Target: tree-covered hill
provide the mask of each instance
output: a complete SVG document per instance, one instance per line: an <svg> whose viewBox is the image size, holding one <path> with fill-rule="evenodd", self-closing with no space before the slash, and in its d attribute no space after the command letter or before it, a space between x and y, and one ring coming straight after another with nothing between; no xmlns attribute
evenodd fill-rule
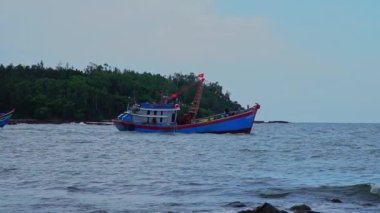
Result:
<svg viewBox="0 0 380 213"><path fill-rule="evenodd" d="M41 62L35 65L28 66L20 65L0 65L0 111L7 111L16 107L15 118L54 119L69 121L94 121L114 118L121 112L125 110L128 103L141 102L159 102L161 93L170 94L195 81L197 77L193 73L186 75L176 73L167 77L158 74L140 73L130 70L120 70L116 68L112 68L106 64L102 65L89 65L85 70L79 70L68 66L64 67L60 66L55 68L45 67ZM198 117L224 112L225 107L234 110L242 107L237 102L231 101L228 92L223 93L223 88L217 83L207 83L204 88ZM184 104L182 108L186 109L186 103L191 103L195 90L191 89L180 97L180 101Z"/></svg>

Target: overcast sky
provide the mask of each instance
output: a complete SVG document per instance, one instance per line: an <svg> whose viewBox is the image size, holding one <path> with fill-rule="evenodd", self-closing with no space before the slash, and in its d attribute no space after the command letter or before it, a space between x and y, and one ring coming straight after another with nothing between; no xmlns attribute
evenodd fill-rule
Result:
<svg viewBox="0 0 380 213"><path fill-rule="evenodd" d="M30 65L43 60L46 65L51 66L66 62L81 70L91 62L99 64L107 63L112 66L167 75L175 72L190 73L205 73L207 79L212 82L218 81L231 94L231 98L240 102L243 106L257 102L263 106L257 117L258 120L285 120L297 122L380 122L380 0L320 0L316 1L286 0L242 0L236 1L228 0L39 0L1 0L0 13L0 63L5 64L9 63Z"/></svg>

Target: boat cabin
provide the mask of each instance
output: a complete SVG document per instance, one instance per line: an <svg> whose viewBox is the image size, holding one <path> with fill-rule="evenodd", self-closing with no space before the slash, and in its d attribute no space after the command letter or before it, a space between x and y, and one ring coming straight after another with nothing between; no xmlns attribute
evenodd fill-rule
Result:
<svg viewBox="0 0 380 213"><path fill-rule="evenodd" d="M180 109L179 104L171 104L173 103L165 104L140 103L142 104L136 104L134 105L124 113L119 116L119 119L124 121L131 122L138 124L161 125L171 125L176 124L177 117L177 113Z"/></svg>

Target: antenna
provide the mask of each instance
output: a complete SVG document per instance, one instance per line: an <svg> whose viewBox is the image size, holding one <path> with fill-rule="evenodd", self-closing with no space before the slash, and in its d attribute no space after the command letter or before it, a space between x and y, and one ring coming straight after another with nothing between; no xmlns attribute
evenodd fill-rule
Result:
<svg viewBox="0 0 380 213"><path fill-rule="evenodd" d="M133 99L134 103L136 103L136 99L135 88L133 88Z"/></svg>

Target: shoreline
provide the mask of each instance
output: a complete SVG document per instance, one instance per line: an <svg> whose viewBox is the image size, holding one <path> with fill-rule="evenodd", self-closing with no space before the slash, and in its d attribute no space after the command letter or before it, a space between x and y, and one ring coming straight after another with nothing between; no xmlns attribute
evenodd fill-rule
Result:
<svg viewBox="0 0 380 213"><path fill-rule="evenodd" d="M8 124L8 125L27 124L61 124L76 123L80 124L81 123L92 125L112 125L112 120L91 121L85 121L67 120L61 120L57 119L47 120L29 119L11 119Z"/></svg>
<svg viewBox="0 0 380 213"><path fill-rule="evenodd" d="M11 119L8 124L8 125L27 124L58 124L77 123L82 123L90 125L113 125L112 120L89 121L66 120L54 119L41 120L37 119L36 119ZM271 124L275 123L280 124L287 124L292 122L284 121L254 121L255 124Z"/></svg>

